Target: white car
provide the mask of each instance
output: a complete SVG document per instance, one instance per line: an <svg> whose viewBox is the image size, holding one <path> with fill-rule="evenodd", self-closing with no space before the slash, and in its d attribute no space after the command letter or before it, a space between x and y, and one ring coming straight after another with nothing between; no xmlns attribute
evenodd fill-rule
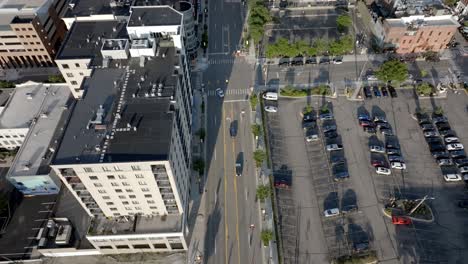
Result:
<svg viewBox="0 0 468 264"><path fill-rule="evenodd" d="M435 131L427 131L425 132L424 133L424 137L435 137L439 136L439 133Z"/></svg>
<svg viewBox="0 0 468 264"><path fill-rule="evenodd" d="M448 137L444 139L446 143L458 143L459 141L460 140L456 137Z"/></svg>
<svg viewBox="0 0 468 264"><path fill-rule="evenodd" d="M461 176L458 174L445 174L444 176L444 180L447 182L457 182L462 180Z"/></svg>
<svg viewBox="0 0 468 264"><path fill-rule="evenodd" d="M446 146L447 150L451 151L454 150L463 150L464 148L464 146L462 144L458 143L450 143L452 144L447 144Z"/></svg>
<svg viewBox="0 0 468 264"><path fill-rule="evenodd" d="M468 166L463 166L459 168L461 174L462 173L468 173Z"/></svg>
<svg viewBox="0 0 468 264"><path fill-rule="evenodd" d="M379 79L374 75L368 75L367 78L368 81L376 81Z"/></svg>
<svg viewBox="0 0 468 264"><path fill-rule="evenodd" d="M406 169L406 164L402 162L391 162L391 168L395 169L404 170Z"/></svg>
<svg viewBox="0 0 468 264"><path fill-rule="evenodd" d="M372 145L374 146L370 146L370 151L372 152L381 153L385 153L385 148L381 146Z"/></svg>
<svg viewBox="0 0 468 264"><path fill-rule="evenodd" d="M376 167L376 173L378 174L385 175L389 175L391 174L391 170L387 168L383 167Z"/></svg>
<svg viewBox="0 0 468 264"><path fill-rule="evenodd" d="M220 88L218 88L215 90L217 95L219 96L217 97L223 98L224 96L224 91Z"/></svg>
<svg viewBox="0 0 468 264"><path fill-rule="evenodd" d="M306 141L309 142L314 141L318 141L319 139L318 135L314 134L312 135L306 136Z"/></svg>
<svg viewBox="0 0 468 264"><path fill-rule="evenodd" d="M326 150L328 151L332 151L339 150L343 149L343 146L338 144L330 144L326 146Z"/></svg>
<svg viewBox="0 0 468 264"><path fill-rule="evenodd" d="M341 213L340 212L338 208L331 208L333 209L328 209L324 211L324 216L327 217L332 217L337 216Z"/></svg>
<svg viewBox="0 0 468 264"><path fill-rule="evenodd" d="M274 113L276 113L278 109L276 108L278 107L272 106L265 106L264 110L267 112Z"/></svg>

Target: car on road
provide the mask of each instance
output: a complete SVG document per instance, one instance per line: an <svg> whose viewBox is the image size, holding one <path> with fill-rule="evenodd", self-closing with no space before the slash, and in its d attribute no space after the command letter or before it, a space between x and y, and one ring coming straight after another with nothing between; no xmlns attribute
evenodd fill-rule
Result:
<svg viewBox="0 0 468 264"><path fill-rule="evenodd" d="M462 181L462 178L460 174L446 174L443 176L445 181L448 182L455 182Z"/></svg>
<svg viewBox="0 0 468 264"><path fill-rule="evenodd" d="M388 88L390 95L392 98L396 98L397 97L397 93L394 87L390 86L388 86Z"/></svg>
<svg viewBox="0 0 468 264"><path fill-rule="evenodd" d="M369 99L372 98L372 94L370 90L370 87L366 86L364 86L363 89L363 91L365 98Z"/></svg>
<svg viewBox="0 0 468 264"><path fill-rule="evenodd" d="M340 210L337 208L330 208L332 209L328 209L324 211L324 216L328 218L329 217L334 217L339 215L340 214Z"/></svg>
<svg viewBox="0 0 468 264"><path fill-rule="evenodd" d="M381 128L380 130L381 134L389 136L393 136L394 135L391 129L385 128Z"/></svg>
<svg viewBox="0 0 468 264"><path fill-rule="evenodd" d="M450 157L448 152L444 150L445 151L437 151L431 152L432 156L437 159L448 159Z"/></svg>
<svg viewBox="0 0 468 264"><path fill-rule="evenodd" d="M379 97L377 98L381 97L381 93L378 86L373 86L372 89L375 97Z"/></svg>
<svg viewBox="0 0 468 264"><path fill-rule="evenodd" d="M268 92L264 93L262 97L264 97L262 98L266 100L277 101L278 99L278 93L272 92Z"/></svg>
<svg viewBox="0 0 468 264"><path fill-rule="evenodd" d="M390 155L401 155L401 151L399 149L395 148L387 148L386 151L387 154Z"/></svg>
<svg viewBox="0 0 468 264"><path fill-rule="evenodd" d="M336 131L337 128L336 125L326 125L328 126L324 126L322 130L323 130L324 133L331 131Z"/></svg>
<svg viewBox="0 0 468 264"><path fill-rule="evenodd" d="M329 131L324 133L324 137L328 139L332 139L338 137L338 135L336 131Z"/></svg>
<svg viewBox="0 0 468 264"><path fill-rule="evenodd" d="M458 159L453 159L453 162L459 167L463 166L467 166L468 164L468 159L464 158L456 158Z"/></svg>
<svg viewBox="0 0 468 264"><path fill-rule="evenodd" d="M229 128L230 134L231 137L236 137L237 134L238 122L237 120L233 120L232 122L231 120L230 126L230 130Z"/></svg>
<svg viewBox="0 0 468 264"><path fill-rule="evenodd" d="M322 113L324 114L320 114L319 117L320 120L333 120L334 118L333 114L329 113Z"/></svg>
<svg viewBox="0 0 468 264"><path fill-rule="evenodd" d="M391 162L391 168L393 169L406 170L406 164L403 162Z"/></svg>
<svg viewBox="0 0 468 264"><path fill-rule="evenodd" d="M370 151L372 152L381 153L385 153L385 148L381 146L375 145L371 145L370 147Z"/></svg>
<svg viewBox="0 0 468 264"><path fill-rule="evenodd" d="M450 143L452 144L447 144L446 147L448 151L459 150L463 150L464 148L464 146L462 144L458 143Z"/></svg>
<svg viewBox="0 0 468 264"><path fill-rule="evenodd" d="M403 216L392 216L392 224L397 225L408 225L412 223L411 219L409 217Z"/></svg>
<svg viewBox="0 0 468 264"><path fill-rule="evenodd" d="M330 145L326 145L326 150L329 151L334 151L343 149L343 146L340 144L328 144Z"/></svg>
<svg viewBox="0 0 468 264"><path fill-rule="evenodd" d="M306 64L317 64L317 57L313 56L309 57L307 57L305 63Z"/></svg>
<svg viewBox="0 0 468 264"><path fill-rule="evenodd" d="M448 137L444 138L445 143L458 143L459 141L458 137Z"/></svg>
<svg viewBox="0 0 468 264"><path fill-rule="evenodd" d="M439 166L450 166L454 164L454 163L451 159L445 158L439 158L441 159L437 159L437 162Z"/></svg>
<svg viewBox="0 0 468 264"><path fill-rule="evenodd" d="M223 98L224 96L224 92L221 88L217 88L215 91L218 96L218 97Z"/></svg>
<svg viewBox="0 0 468 264"><path fill-rule="evenodd" d="M359 120L359 125L362 127L375 127L374 123L370 121L364 120Z"/></svg>
<svg viewBox="0 0 468 264"><path fill-rule="evenodd" d="M370 127L371 126L367 127L363 127L364 132L367 132L369 134L375 134L376 132L376 131L375 127Z"/></svg>
<svg viewBox="0 0 468 264"><path fill-rule="evenodd" d="M385 175L389 175L391 174L391 170L387 168L383 167L376 167L375 170L376 168L376 173L378 174Z"/></svg>
<svg viewBox="0 0 468 264"><path fill-rule="evenodd" d="M236 176L240 177L241 175L242 177L243 167L243 154L241 151L237 156L235 166Z"/></svg>
<svg viewBox="0 0 468 264"><path fill-rule="evenodd" d="M384 97L388 97L389 93L386 87L384 86L381 87L382 94Z"/></svg>
<svg viewBox="0 0 468 264"><path fill-rule="evenodd" d="M439 135L439 133L437 131L433 130L429 130L424 132L424 137L438 137Z"/></svg>
<svg viewBox="0 0 468 264"><path fill-rule="evenodd" d="M265 106L264 109L266 112L275 113L277 112L278 108L274 106Z"/></svg>
<svg viewBox="0 0 468 264"><path fill-rule="evenodd" d="M399 155L388 155L388 160L391 162L404 162L404 159Z"/></svg>

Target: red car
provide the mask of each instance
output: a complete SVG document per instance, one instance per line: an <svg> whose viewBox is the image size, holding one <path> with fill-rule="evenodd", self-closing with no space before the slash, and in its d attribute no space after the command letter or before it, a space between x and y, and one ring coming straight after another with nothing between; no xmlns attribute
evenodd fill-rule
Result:
<svg viewBox="0 0 468 264"><path fill-rule="evenodd" d="M412 223L410 222L412 222L410 218L403 216L392 216L392 223L395 225L408 225Z"/></svg>
<svg viewBox="0 0 468 264"><path fill-rule="evenodd" d="M371 162L372 166L377 167L385 167L385 163L384 161L376 160L372 160Z"/></svg>
<svg viewBox="0 0 468 264"><path fill-rule="evenodd" d="M369 121L364 120L360 120L359 123L361 127L373 127L375 126L374 123L373 123Z"/></svg>

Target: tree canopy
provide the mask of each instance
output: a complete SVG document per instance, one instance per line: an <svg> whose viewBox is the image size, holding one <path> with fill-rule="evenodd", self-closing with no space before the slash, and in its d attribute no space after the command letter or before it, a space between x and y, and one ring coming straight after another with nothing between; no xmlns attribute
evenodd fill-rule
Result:
<svg viewBox="0 0 468 264"><path fill-rule="evenodd" d="M272 18L268 10L263 4L261 1L256 1L252 3L252 6L250 10L250 14L248 20L250 36L252 37L255 43L259 43L262 38L264 34L264 25L272 20Z"/></svg>
<svg viewBox="0 0 468 264"><path fill-rule="evenodd" d="M350 16L346 14L345 14L338 16L336 20L338 31L343 32L349 28L352 24L352 20Z"/></svg>
<svg viewBox="0 0 468 264"><path fill-rule="evenodd" d="M385 82L389 82L390 81L400 83L406 80L408 76L408 70L407 65L397 60L389 60L382 64L378 70L377 69L376 75L378 79Z"/></svg>

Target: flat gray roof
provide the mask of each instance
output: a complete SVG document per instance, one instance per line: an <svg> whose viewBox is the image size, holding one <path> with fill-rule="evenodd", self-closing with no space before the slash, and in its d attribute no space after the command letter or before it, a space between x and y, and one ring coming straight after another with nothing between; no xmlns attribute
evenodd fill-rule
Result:
<svg viewBox="0 0 468 264"><path fill-rule="evenodd" d="M178 76L173 74L176 56L175 48L161 45L161 54L167 54L164 58L160 56L147 61L144 67L140 67L140 58L132 59L128 61L129 66L124 68L96 68L91 77L84 81L85 92L84 97L78 101L67 127L64 137L55 157L54 164L64 164L110 162L144 161L153 160L167 160L170 148L174 114L172 102ZM162 89L159 97L156 90L160 83Z"/></svg>
<svg viewBox="0 0 468 264"><path fill-rule="evenodd" d="M128 0L122 1L122 4L111 7L109 0L105 1L101 0L71 0L70 3L73 7L72 9L70 6L64 16L65 17L84 17L94 15L112 14L116 16L124 16L129 14L129 11L132 0Z"/></svg>
<svg viewBox="0 0 468 264"><path fill-rule="evenodd" d="M182 25L182 14L177 11L173 8L168 6L141 6L137 7L131 7L131 14L128 22L128 26L151 26L178 25Z"/></svg>
<svg viewBox="0 0 468 264"><path fill-rule="evenodd" d="M57 55L56 59L92 58L97 57L101 57L100 50L102 44L105 39L128 38L126 27L126 23L114 20L110 20L108 21L75 21L68 33Z"/></svg>

